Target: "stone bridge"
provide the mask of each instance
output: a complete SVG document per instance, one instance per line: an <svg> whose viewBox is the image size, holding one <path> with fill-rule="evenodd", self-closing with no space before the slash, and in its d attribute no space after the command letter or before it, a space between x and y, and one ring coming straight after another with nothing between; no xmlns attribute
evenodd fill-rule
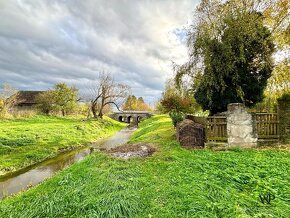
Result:
<svg viewBox="0 0 290 218"><path fill-rule="evenodd" d="M152 116L152 113L147 111L119 111L121 112L116 112L110 115L111 118L121 122L132 123L139 123L142 119L146 119Z"/></svg>

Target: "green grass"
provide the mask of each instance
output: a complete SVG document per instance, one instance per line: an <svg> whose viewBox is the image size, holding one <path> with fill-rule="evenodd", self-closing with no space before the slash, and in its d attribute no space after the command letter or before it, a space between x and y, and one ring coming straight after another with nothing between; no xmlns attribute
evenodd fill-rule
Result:
<svg viewBox="0 0 290 218"><path fill-rule="evenodd" d="M170 119L166 116L160 115L144 121L132 137L131 142L148 142L156 144L157 152L152 156L144 159L138 158L127 160L115 159L103 153L95 153L84 160L63 171L54 177L29 191L7 199L0 203L0 217L151 217L220 217L290 217L290 152L285 150L261 150L249 149L245 150L237 149L231 151L189 150L180 147L176 141ZM275 195L275 199L268 204L263 204L258 195Z"/></svg>
<svg viewBox="0 0 290 218"><path fill-rule="evenodd" d="M97 140L98 138L105 137L112 134L123 127L123 125L108 118L98 121L94 120L84 121L80 118L66 118L42 116L37 116L32 118L18 119L0 119L0 175L16 170L57 154L62 150L71 148L71 146L75 147Z"/></svg>

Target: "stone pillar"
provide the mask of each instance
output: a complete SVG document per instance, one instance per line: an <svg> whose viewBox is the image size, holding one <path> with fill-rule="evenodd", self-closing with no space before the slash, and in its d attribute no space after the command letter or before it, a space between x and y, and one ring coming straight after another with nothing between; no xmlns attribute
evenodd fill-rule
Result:
<svg viewBox="0 0 290 218"><path fill-rule="evenodd" d="M227 118L227 123L228 145L231 146L252 147L253 147L257 145L257 135L255 129L256 129L255 124L255 120L251 114L247 112L244 104L238 103L233 103L228 105Z"/></svg>

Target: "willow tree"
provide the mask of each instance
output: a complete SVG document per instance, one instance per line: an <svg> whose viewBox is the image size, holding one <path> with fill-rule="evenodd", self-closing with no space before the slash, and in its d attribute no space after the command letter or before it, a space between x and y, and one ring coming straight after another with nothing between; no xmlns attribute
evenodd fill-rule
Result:
<svg viewBox="0 0 290 218"><path fill-rule="evenodd" d="M193 85L194 91L194 96L197 102L202 106L203 110L209 110L211 114L224 111L229 103L237 102L244 103L248 106L252 106L263 99L263 93L273 68L272 54L274 51L274 46L269 29L263 25L263 17L261 13L252 6L246 1L241 2L234 0L224 2L216 0L203 0L200 4L196 11L196 24L190 29L189 34L188 46L190 53L190 60L184 65L178 68L177 75L177 79L180 83L180 79L184 74L191 75L195 78L198 76Z"/></svg>

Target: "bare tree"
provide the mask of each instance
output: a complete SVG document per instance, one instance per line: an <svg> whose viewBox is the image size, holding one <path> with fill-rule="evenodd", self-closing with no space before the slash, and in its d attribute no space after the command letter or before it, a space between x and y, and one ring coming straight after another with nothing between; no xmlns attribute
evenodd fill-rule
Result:
<svg viewBox="0 0 290 218"><path fill-rule="evenodd" d="M16 103L18 94L17 90L13 88L13 87L8 84L3 84L0 91L0 113L3 114L4 114Z"/></svg>
<svg viewBox="0 0 290 218"><path fill-rule="evenodd" d="M129 86L122 84L117 83L115 82L113 77L108 73L103 72L99 74L99 76L98 81L94 84L93 85L91 89L91 110L95 118L99 117L102 118L103 116L103 111L106 105L112 104L115 105L118 110L120 111L120 107L128 95L130 90Z"/></svg>

